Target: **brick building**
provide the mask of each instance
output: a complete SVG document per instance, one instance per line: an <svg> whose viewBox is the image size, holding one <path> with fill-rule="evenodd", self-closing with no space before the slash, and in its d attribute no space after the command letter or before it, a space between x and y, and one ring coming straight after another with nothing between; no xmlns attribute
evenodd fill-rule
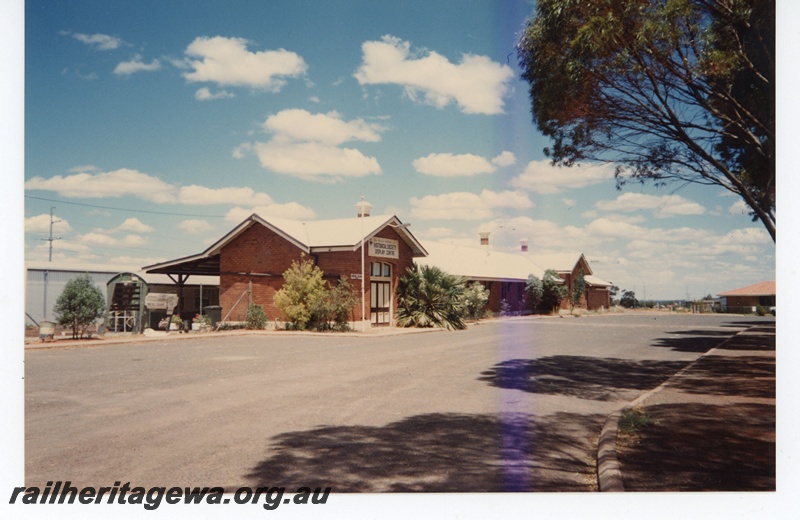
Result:
<svg viewBox="0 0 800 520"><path fill-rule="evenodd" d="M283 285L283 274L294 262L309 257L322 270L327 280L334 283L342 275L349 279L354 290L363 296L363 304L353 310L353 322L362 323L362 306L364 310L364 320L374 325L390 325L393 321L397 280L413 262L414 258L425 256L426 251L398 218L390 215L370 216L368 203L359 203L359 216L353 218L303 222L268 218L253 214L204 251L198 254L145 267L144 272L183 276L200 275L219 275L219 302L223 319L230 321L244 321L249 300L263 307L270 320L284 318L274 304L274 295ZM362 264L362 244L365 245Z"/></svg>
<svg viewBox="0 0 800 520"><path fill-rule="evenodd" d="M447 243L424 241L423 244L429 255L416 261L421 264L438 267L448 273L462 276L471 281L478 281L489 290L488 309L494 313L501 312L501 302L505 301L510 312L515 313L524 311L523 298L528 275L533 275L542 280L546 269L554 269L567 286L568 290L572 291L573 283L582 271L586 282L586 288L581 302L578 307L590 310L608 309L610 305L609 288L612 284L594 275L589 263L583 254L535 255L529 254L527 240L521 240L520 252L516 253L497 251L489 246L489 233L480 233L480 243L473 247ZM569 301L565 298L561 303L561 309L569 309Z"/></svg>

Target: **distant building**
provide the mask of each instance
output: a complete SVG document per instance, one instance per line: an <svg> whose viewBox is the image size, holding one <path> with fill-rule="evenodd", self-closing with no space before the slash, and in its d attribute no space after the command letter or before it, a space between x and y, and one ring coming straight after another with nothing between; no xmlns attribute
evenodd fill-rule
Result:
<svg viewBox="0 0 800 520"><path fill-rule="evenodd" d="M480 233L479 248L438 242L423 241L423 245L429 253L427 257L417 260L420 264L437 267L448 273L462 276L471 281L477 281L489 290L490 294L488 306L491 311L498 314L501 310L501 302L505 301L510 312L521 312L525 310L523 304L524 292L529 274L542 279L546 269L554 269L562 279L570 292L576 279L582 271L586 282L586 289L579 307L591 310L608 309L610 305L609 288L612 284L594 275L589 263L583 254L535 255L528 252L528 241L523 239L518 253L495 251L489 247L489 233ZM570 307L566 298L561 304L562 310Z"/></svg>
<svg viewBox="0 0 800 520"><path fill-rule="evenodd" d="M719 294L721 307L724 312L755 312L757 306L761 306L775 309L774 308L776 304L776 281L765 281L759 283L727 291Z"/></svg>

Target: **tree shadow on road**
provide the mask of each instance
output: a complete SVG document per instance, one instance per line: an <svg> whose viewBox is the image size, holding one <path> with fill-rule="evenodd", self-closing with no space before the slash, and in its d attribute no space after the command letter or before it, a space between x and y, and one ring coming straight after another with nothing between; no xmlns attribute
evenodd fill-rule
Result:
<svg viewBox="0 0 800 520"><path fill-rule="evenodd" d="M270 456L256 464L245 477L252 486L332 487L333 492L491 492L514 491L591 491L595 472L592 457L592 448L587 440L599 432L605 416L561 413L543 418L519 413L502 413L498 415L437 413L413 416L384 426L327 426L305 431L289 432L273 437L269 450Z"/></svg>
<svg viewBox="0 0 800 520"><path fill-rule="evenodd" d="M539 359L515 359L504 361L483 372L478 379L498 388L522 390L531 393L555 395L563 395L603 401L614 399L617 390L649 390L661 384L671 375L685 366L688 362L678 361L663 361L618 359L560 355L546 357Z"/></svg>

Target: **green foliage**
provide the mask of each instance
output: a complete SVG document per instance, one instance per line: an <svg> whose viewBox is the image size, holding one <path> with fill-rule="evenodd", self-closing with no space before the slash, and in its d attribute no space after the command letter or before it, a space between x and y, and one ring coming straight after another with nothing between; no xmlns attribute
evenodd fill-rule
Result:
<svg viewBox="0 0 800 520"><path fill-rule="evenodd" d="M637 307L639 303L635 296L635 291L630 291L624 290L621 297L620 302L620 306L627 308L633 308Z"/></svg>
<svg viewBox="0 0 800 520"><path fill-rule="evenodd" d="M585 275L583 270L581 270L576 278L573 282L572 290L569 295L571 310L574 310L574 308L579 306L582 298L586 290L586 286Z"/></svg>
<svg viewBox="0 0 800 520"><path fill-rule="evenodd" d="M525 304L527 308L534 312L540 310L544 295L544 289L542 281L537 277L531 273L526 281L525 294Z"/></svg>
<svg viewBox="0 0 800 520"><path fill-rule="evenodd" d="M618 188L632 181L660 186L671 182L715 185L740 196L775 240L775 2L770 0L536 0L536 10L518 42L517 51L523 79L529 83L533 118L539 130L553 141L545 152L556 163L568 166L593 160L615 165Z"/></svg>
<svg viewBox="0 0 800 520"><path fill-rule="evenodd" d="M395 315L398 325L404 327L443 327L449 329L462 329L466 327L465 320L468 312L465 300L465 280L460 277L448 274L436 267L426 266L419 267L415 262L404 275L400 276L397 289L398 305Z"/></svg>
<svg viewBox="0 0 800 520"><path fill-rule="evenodd" d="M481 318L485 315L489 298L489 290L478 282L474 282L466 287L464 295L464 303L466 307L468 317L471 319L477 320Z"/></svg>
<svg viewBox="0 0 800 520"><path fill-rule="evenodd" d="M544 272L542 283L542 296L540 308L548 312L557 312L560 307L561 303L567 295L568 289L564 284L562 279L555 270L549 269Z"/></svg>
<svg viewBox="0 0 800 520"><path fill-rule="evenodd" d="M301 259L300 263L293 260L291 267L283 273L284 285L275 295L274 300L275 305L285 316L290 323L290 327L299 330L305 330L312 318L312 309L318 309L321 304L320 300L325 299L325 283L323 279L323 273L319 267L315 265L311 259Z"/></svg>
<svg viewBox="0 0 800 520"><path fill-rule="evenodd" d="M353 308L360 300L353 290L346 276L341 276L337 284L326 290L324 296L315 300L310 310L311 316L308 327L320 331L346 331L350 329L349 324Z"/></svg>
<svg viewBox="0 0 800 520"><path fill-rule="evenodd" d="M622 411L618 424L618 431L621 433L630 435L642 429L655 424L654 420L642 410L638 408L633 408Z"/></svg>
<svg viewBox="0 0 800 520"><path fill-rule="evenodd" d="M58 299L54 308L56 319L59 324L66 327L72 327L72 339L82 338L88 329L96 320L104 315L105 301L102 291L94 285L89 275L87 274L68 281Z"/></svg>
<svg viewBox="0 0 800 520"><path fill-rule="evenodd" d="M262 330L266 328L268 319L266 314L262 307L255 304L249 306L246 318L246 328L252 330Z"/></svg>
<svg viewBox="0 0 800 520"><path fill-rule="evenodd" d="M182 319L179 315L175 314L173 314L171 318L171 323L173 323L179 326L183 324L183 320Z"/></svg>

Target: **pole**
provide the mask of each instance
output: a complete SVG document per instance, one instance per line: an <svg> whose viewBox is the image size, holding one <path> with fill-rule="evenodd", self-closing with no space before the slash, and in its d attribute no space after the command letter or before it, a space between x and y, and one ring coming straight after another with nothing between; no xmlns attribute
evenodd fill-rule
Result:
<svg viewBox="0 0 800 520"><path fill-rule="evenodd" d="M361 292L362 314L362 332L366 332L365 309L365 249L364 226L363 220L364 218L364 196L362 196L360 201L359 214L361 229Z"/></svg>
<svg viewBox="0 0 800 520"><path fill-rule="evenodd" d="M53 224L56 223L61 222L61 220L54 220L53 215L55 207L51 206L50 213L49 236L48 240L49 244L49 251L48 262L52 262L53 241L61 239L61 237L53 238ZM47 294L49 271L45 269L44 276L43 313L43 320L47 322Z"/></svg>

